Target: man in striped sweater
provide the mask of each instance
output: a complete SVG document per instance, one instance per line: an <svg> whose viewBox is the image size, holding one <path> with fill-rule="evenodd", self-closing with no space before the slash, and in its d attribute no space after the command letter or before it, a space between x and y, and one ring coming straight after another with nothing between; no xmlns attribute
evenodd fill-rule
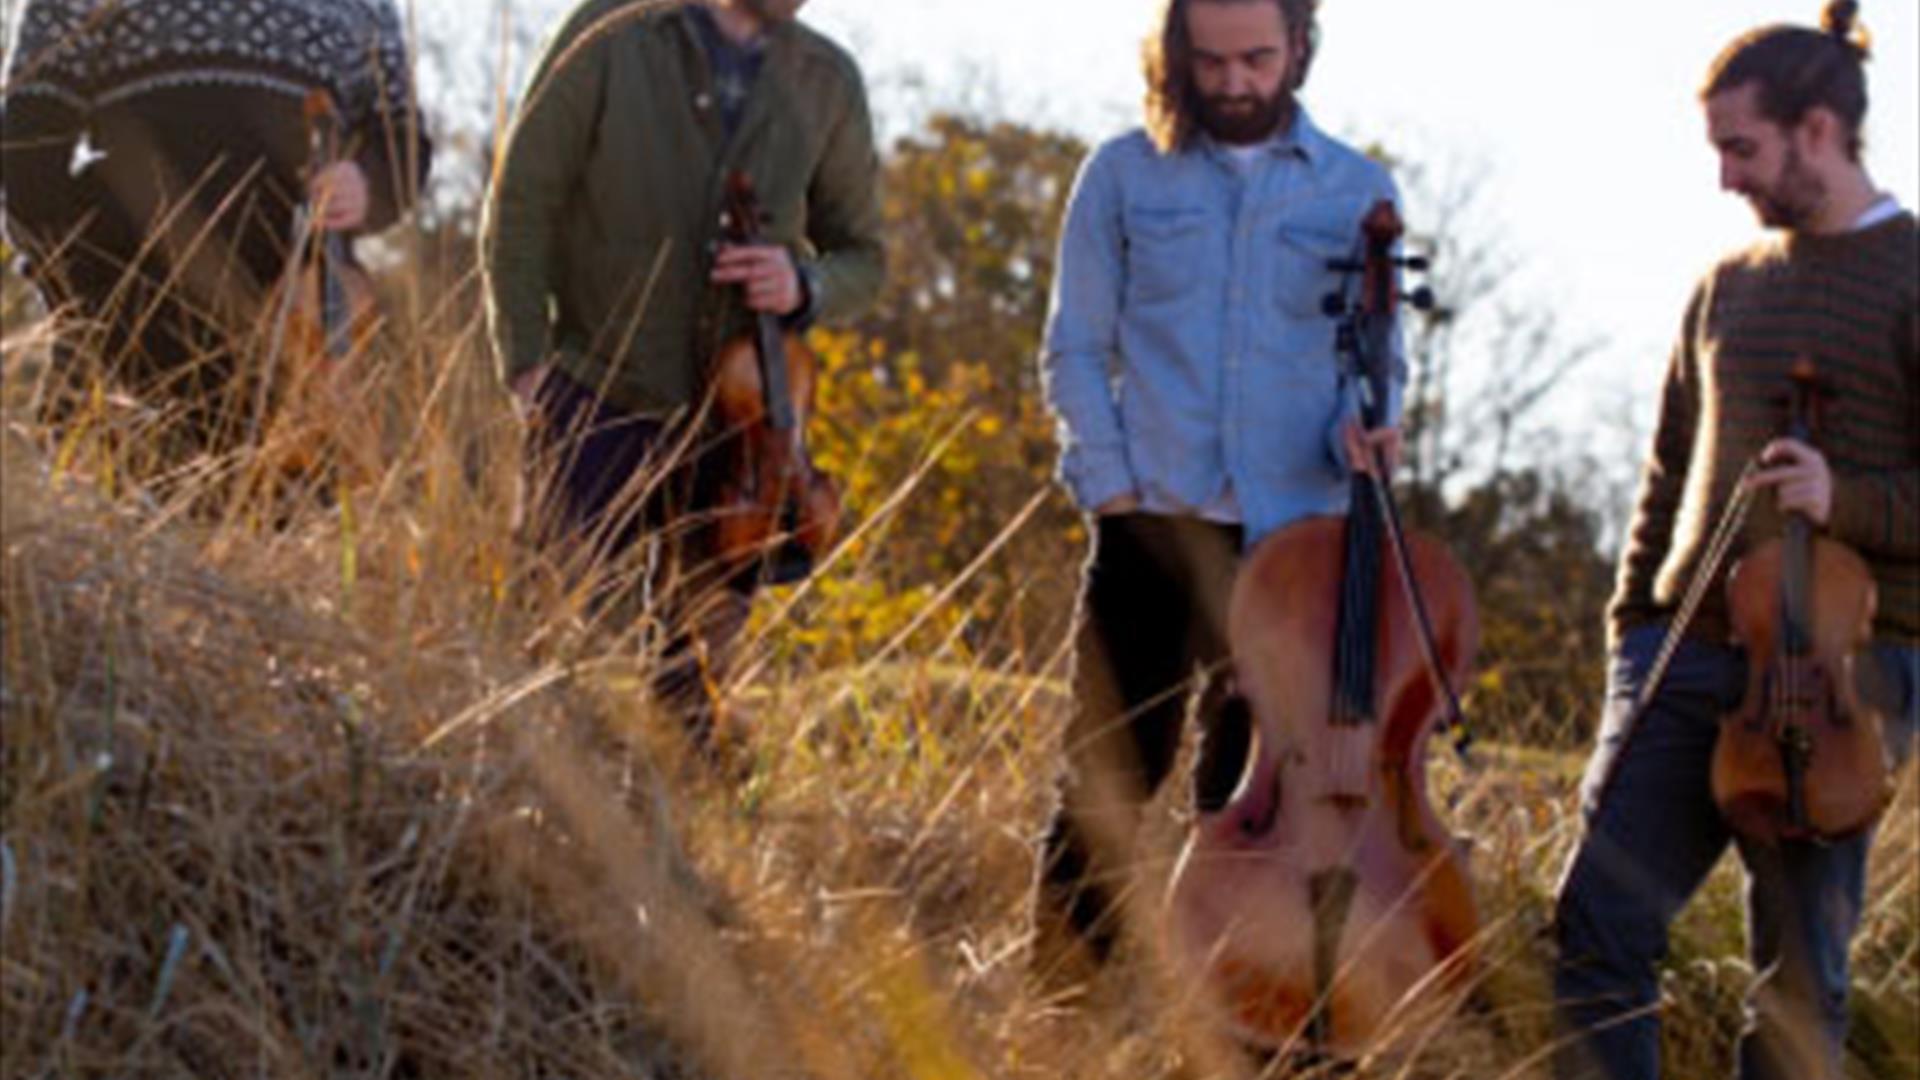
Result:
<svg viewBox="0 0 1920 1080"><path fill-rule="evenodd" d="M1730 844L1737 845L1748 873L1750 955L1756 976L1737 1056L1742 1078L1838 1078L1847 1012L1849 942L1860 918L1870 834L1831 843L1789 840L1770 846L1738 838L1718 814L1708 780L1719 716L1743 695L1748 658L1731 642L1723 588L1726 569L1747 548L1779 533L1783 513L1795 511L1866 558L1879 590L1873 654L1883 674L1889 749L1900 759L1910 752L1920 689L1920 343L1915 217L1876 189L1860 162L1865 50L1853 34L1853 3L1831 3L1822 30L1775 26L1744 35L1716 60L1702 94L1709 135L1721 159L1721 186L1746 198L1776 235L1719 263L1696 288L1674 351L1654 441L1612 605L1608 706L1585 786L1586 833L1566 872L1556 914L1560 951L1554 991L1571 1035L1557 1064L1562 1078L1644 1078L1658 1075L1658 963L1665 956L1668 926ZM1806 356L1834 395L1815 445L1779 437L1789 370ZM1627 741L1626 720L1683 596L1704 568L1716 573L1658 691ZM1755 460L1753 512L1730 556L1716 568L1703 567L1708 538L1732 502L1743 466Z"/></svg>

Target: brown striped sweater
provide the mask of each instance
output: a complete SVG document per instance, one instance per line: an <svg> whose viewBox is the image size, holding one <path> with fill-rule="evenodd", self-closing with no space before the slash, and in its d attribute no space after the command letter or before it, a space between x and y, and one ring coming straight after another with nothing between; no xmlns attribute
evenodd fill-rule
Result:
<svg viewBox="0 0 1920 1080"><path fill-rule="evenodd" d="M1787 374L1798 357L1809 357L1832 392L1814 440L1835 473L1829 533L1867 558L1879 588L1876 638L1920 645L1920 323L1920 238L1911 212L1841 236L1786 234L1722 261L1696 288L1672 356L1657 427L1609 613L1614 640L1629 626L1670 617L1681 602L1744 465L1784 428ZM1730 557L1780 532L1781 520L1770 492L1756 497L1746 528ZM1689 634L1704 640L1725 640L1729 632L1722 586L1714 583Z"/></svg>

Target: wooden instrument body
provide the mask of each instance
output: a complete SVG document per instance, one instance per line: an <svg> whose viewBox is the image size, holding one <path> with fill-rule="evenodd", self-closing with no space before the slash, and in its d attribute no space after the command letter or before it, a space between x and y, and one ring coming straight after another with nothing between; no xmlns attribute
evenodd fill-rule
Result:
<svg viewBox="0 0 1920 1080"><path fill-rule="evenodd" d="M1468 577L1438 540L1399 528L1381 455L1374 453L1370 469L1353 475L1347 515L1305 519L1259 541L1238 573L1229 604L1228 629L1234 676L1253 726L1253 760L1238 790L1221 812L1201 815L1173 877L1167 924L1177 964L1200 975L1228 1028L1245 1041L1289 1052L1354 1059L1407 1030L1419 1030L1452 1011L1469 980L1478 921L1463 850L1430 807L1425 773L1428 738L1443 714L1459 718L1452 688L1465 679L1478 642L1478 618ZM1399 268L1425 264L1392 253L1403 227L1391 202L1382 200L1361 223L1366 258L1328 268L1364 272L1361 301L1348 310L1336 293L1342 350L1352 357L1363 429L1383 424Z"/></svg>
<svg viewBox="0 0 1920 1080"><path fill-rule="evenodd" d="M354 257L347 236L315 223L313 206L301 210L293 270L284 280L269 310L280 313L277 370L272 373L273 417L264 451L278 473L306 476L328 459L356 480L369 479L379 471L379 431L368 393L368 355L385 321L371 277ZM340 159L339 115L326 91L313 91L304 107L309 128L310 171Z"/></svg>
<svg viewBox="0 0 1920 1080"><path fill-rule="evenodd" d="M1792 839L1838 839L1855 834L1874 823L1893 796L1892 773L1884 742L1882 718L1857 694L1856 661L1869 639L1878 596L1869 567L1854 551L1837 541L1815 536L1806 514L1790 511L1781 538L1758 546L1731 570L1726 586L1731 628L1748 655L1748 682L1741 704L1723 717L1711 765L1711 791L1723 815L1738 834L1769 845ZM1811 357L1801 357L1788 374L1786 437L1811 446L1825 390Z"/></svg>
<svg viewBox="0 0 1920 1080"><path fill-rule="evenodd" d="M800 433L812 415L819 361L798 334L787 334L783 340L794 428L783 430L769 423L759 347L750 335L729 340L716 357L714 373L714 406L728 441L729 461L713 507L716 550L724 561L753 559L786 536L816 556L832 546L840 513L839 495L832 481L812 467Z"/></svg>
<svg viewBox="0 0 1920 1080"><path fill-rule="evenodd" d="M1301 646L1326 639L1338 613L1346 518L1310 518L1268 538L1253 550L1235 582L1229 616L1235 677L1255 719L1256 753L1237 795L1218 814L1201 816L1184 852L1170 893L1171 946L1185 969L1204 972L1231 1031L1246 1041L1277 1049L1305 1043L1316 1009L1328 947L1334 978L1325 993L1327 1028L1313 1037L1319 1051L1358 1055L1402 1018L1451 1010L1470 973L1478 920L1463 851L1429 805L1424 769L1426 745L1442 706L1418 644L1397 568L1389 561L1382 567L1377 624L1376 723L1346 730L1326 722L1334 708L1328 649ZM1466 677L1477 644L1478 625L1467 575L1440 543L1419 533L1408 533L1409 556L1427 595L1444 666L1453 680ZM1351 873L1351 898L1330 932L1316 881Z"/></svg>
<svg viewBox="0 0 1920 1080"><path fill-rule="evenodd" d="M831 479L814 467L806 447L805 428L813 413L819 362L799 334L783 332L778 316L756 311L752 330L725 342L709 363L708 376L718 431L726 456L711 501L713 555L724 565L762 564L761 578L771 585L793 581L809 575L835 539L840 511L839 495ZM744 245L760 244L761 212L751 178L738 170L728 177L723 231L727 242Z"/></svg>
<svg viewBox="0 0 1920 1080"><path fill-rule="evenodd" d="M1733 631L1749 655L1747 687L1740 706L1723 718L1712 762L1711 780L1714 800L1737 833L1773 844L1784 839L1840 839L1874 824L1895 793L1880 715L1857 694L1856 664L1870 637L1877 592L1869 568L1855 551L1830 539L1802 537L1811 592L1806 628L1808 650L1797 656L1787 641L1789 616L1782 601L1794 557L1794 539L1768 541L1735 566L1726 585ZM1804 770L1797 781L1788 776L1789 746L1804 746Z"/></svg>

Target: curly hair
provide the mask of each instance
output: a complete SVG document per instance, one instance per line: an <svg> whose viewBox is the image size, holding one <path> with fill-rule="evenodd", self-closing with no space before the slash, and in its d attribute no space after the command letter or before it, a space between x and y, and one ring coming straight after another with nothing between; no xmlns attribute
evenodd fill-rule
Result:
<svg viewBox="0 0 1920 1080"><path fill-rule="evenodd" d="M1771 25L1748 32L1727 46L1712 64L1700 93L1701 100L1754 83L1757 87L1760 114L1780 127L1793 127L1813 108L1824 107L1834 113L1846 127L1848 156L1857 161L1863 148L1862 129L1868 106L1864 64L1870 54L1870 38L1856 23L1859 7L1857 0L1830 0L1822 14L1820 29L1787 25Z"/></svg>
<svg viewBox="0 0 1920 1080"><path fill-rule="evenodd" d="M1289 90L1297 91L1305 82L1318 41L1317 14L1318 0L1165 0L1157 30L1143 43L1143 71L1147 87L1145 99L1145 128L1157 147L1166 154L1182 150L1189 144L1198 128L1198 96L1192 81L1192 45L1188 31L1187 12L1192 3L1273 3L1279 8L1294 52Z"/></svg>

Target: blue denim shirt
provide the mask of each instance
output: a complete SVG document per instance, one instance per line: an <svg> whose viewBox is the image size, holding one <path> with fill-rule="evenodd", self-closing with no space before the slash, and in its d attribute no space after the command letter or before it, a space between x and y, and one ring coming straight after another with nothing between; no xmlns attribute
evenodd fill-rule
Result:
<svg viewBox="0 0 1920 1080"><path fill-rule="evenodd" d="M1220 147L1205 140L1183 152L1163 155L1139 129L1104 143L1084 162L1068 205L1041 359L1043 384L1060 431L1060 476L1083 509L1132 492L1150 512L1199 513L1227 498L1246 527L1247 543L1302 516L1345 512L1350 485L1337 436L1339 422L1356 413L1358 396L1335 351L1335 323L1322 310L1322 297L1341 284L1326 260L1355 254L1362 219L1378 199L1399 200L1389 173L1383 166L1320 132L1302 110L1288 134L1270 143L1243 174ZM1396 332L1388 410L1396 417L1406 368Z"/></svg>

